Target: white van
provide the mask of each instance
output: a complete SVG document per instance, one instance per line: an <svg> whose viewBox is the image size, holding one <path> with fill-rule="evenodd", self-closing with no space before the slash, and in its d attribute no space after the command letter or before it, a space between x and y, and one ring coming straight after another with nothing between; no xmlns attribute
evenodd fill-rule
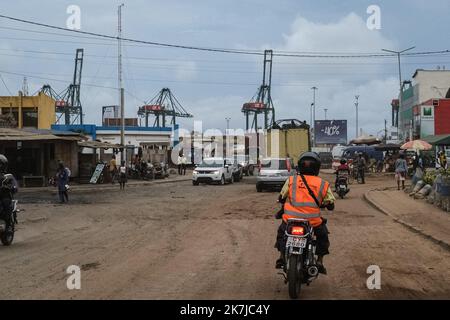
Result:
<svg viewBox="0 0 450 320"><path fill-rule="evenodd" d="M347 147L348 146L346 146L336 145L338 146L334 146L332 150L332 158L333 156L332 165L332 169L336 171L340 164L340 159L342 158L344 151Z"/></svg>

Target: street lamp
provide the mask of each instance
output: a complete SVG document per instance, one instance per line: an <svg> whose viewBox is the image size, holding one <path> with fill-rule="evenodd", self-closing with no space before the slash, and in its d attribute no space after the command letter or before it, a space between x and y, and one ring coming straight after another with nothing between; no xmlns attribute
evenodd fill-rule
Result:
<svg viewBox="0 0 450 320"><path fill-rule="evenodd" d="M399 91L400 89L399 96L399 110L401 113L402 107L402 85L401 66L401 54L407 51L411 50L415 48L415 46L414 46L407 49L400 51L395 51L386 49L382 49L382 51L397 54L398 62L399 80Z"/></svg>
<svg viewBox="0 0 450 320"><path fill-rule="evenodd" d="M316 104L315 99L316 101L316 90L318 90L318 88L314 86L311 88L313 91L313 101L312 105L313 109L313 115L312 124L310 124L314 127L315 118ZM315 138L314 136L313 145L314 147L315 145Z"/></svg>
<svg viewBox="0 0 450 320"><path fill-rule="evenodd" d="M358 122L358 113L359 99L359 95L357 95L355 96L356 102L355 100L356 114L356 134L355 139L358 138L359 133Z"/></svg>
<svg viewBox="0 0 450 320"><path fill-rule="evenodd" d="M231 119L232 118L226 117L225 119L227 123L227 128L226 133L228 133L229 129L229 123Z"/></svg>

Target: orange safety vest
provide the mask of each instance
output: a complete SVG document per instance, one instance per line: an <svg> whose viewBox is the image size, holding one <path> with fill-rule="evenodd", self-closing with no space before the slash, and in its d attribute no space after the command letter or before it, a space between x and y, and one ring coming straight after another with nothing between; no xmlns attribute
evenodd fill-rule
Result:
<svg viewBox="0 0 450 320"><path fill-rule="evenodd" d="M308 219L311 225L314 227L320 226L322 222L320 209L315 202L309 193L300 176L296 175L289 177L289 194L284 206L284 213L282 217L286 223L289 218ZM328 182L316 176L305 175L304 177L310 188L318 200L321 205L327 193L329 186Z"/></svg>

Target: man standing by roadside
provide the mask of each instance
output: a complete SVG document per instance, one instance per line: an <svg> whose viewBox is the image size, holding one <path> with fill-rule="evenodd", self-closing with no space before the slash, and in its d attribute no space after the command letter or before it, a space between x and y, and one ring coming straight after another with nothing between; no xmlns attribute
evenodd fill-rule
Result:
<svg viewBox="0 0 450 320"><path fill-rule="evenodd" d="M357 165L358 174L361 178L362 184L365 184L365 173L366 161L364 157L362 152L358 154Z"/></svg>
<svg viewBox="0 0 450 320"><path fill-rule="evenodd" d="M178 174L181 175L182 175L182 153L179 153L177 161L178 170Z"/></svg>
<svg viewBox="0 0 450 320"><path fill-rule="evenodd" d="M69 177L68 170L67 170L62 162L60 162L58 166L58 170L56 175L57 181L58 191L59 195L60 203L64 203L69 201L68 196L68 185Z"/></svg>
<svg viewBox="0 0 450 320"><path fill-rule="evenodd" d="M109 167L109 171L111 179L112 184L116 183L115 182L116 174L117 170L117 166L116 159L115 155L113 155L111 161L110 159Z"/></svg>
<svg viewBox="0 0 450 320"><path fill-rule="evenodd" d="M447 169L447 160L446 155L444 151L440 151L438 155L438 161L440 168L445 169Z"/></svg>
<svg viewBox="0 0 450 320"><path fill-rule="evenodd" d="M185 175L186 175L186 171L187 159L185 155L183 153L182 155L181 163L182 165L182 174Z"/></svg>
<svg viewBox="0 0 450 320"><path fill-rule="evenodd" d="M395 177L397 182L398 190L400 190L400 180L402 183L402 189L405 189L405 183L406 175L408 168L407 163L405 159L405 155L402 153L395 163Z"/></svg>
<svg viewBox="0 0 450 320"><path fill-rule="evenodd" d="M119 168L119 178L120 190L125 190L125 185L127 181L127 168L125 164L125 161L122 161L121 165Z"/></svg>

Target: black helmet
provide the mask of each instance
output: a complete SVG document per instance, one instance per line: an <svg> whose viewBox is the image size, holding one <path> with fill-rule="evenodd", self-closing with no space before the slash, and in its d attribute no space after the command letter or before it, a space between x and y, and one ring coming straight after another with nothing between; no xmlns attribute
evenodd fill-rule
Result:
<svg viewBox="0 0 450 320"><path fill-rule="evenodd" d="M300 157L298 161L298 171L302 174L309 175L313 175L317 176L319 173L321 165L321 160L318 154L314 152L304 152Z"/></svg>
<svg viewBox="0 0 450 320"><path fill-rule="evenodd" d="M343 157L340 161L341 164L346 164L347 162L348 161L344 158Z"/></svg>
<svg viewBox="0 0 450 320"><path fill-rule="evenodd" d="M0 154L0 173L6 173L8 165L8 160L4 155Z"/></svg>

